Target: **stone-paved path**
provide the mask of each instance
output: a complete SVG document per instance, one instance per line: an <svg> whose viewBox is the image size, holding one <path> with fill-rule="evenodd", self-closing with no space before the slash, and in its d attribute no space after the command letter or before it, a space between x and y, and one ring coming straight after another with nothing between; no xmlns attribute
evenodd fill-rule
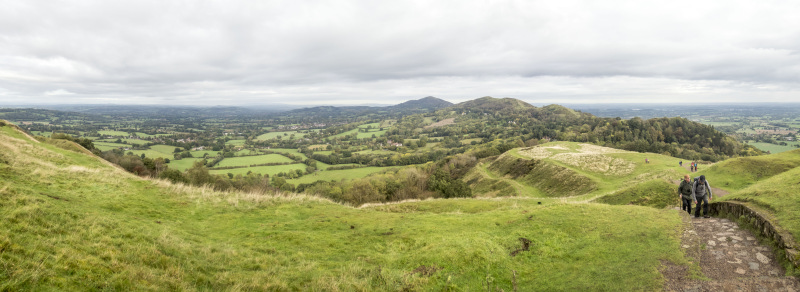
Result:
<svg viewBox="0 0 800 292"><path fill-rule="evenodd" d="M665 290L672 291L766 291L800 291L800 283L796 278L785 276L785 270L780 266L770 248L759 243L757 238L749 231L739 228L738 224L727 219L713 218L694 218L682 213L685 223L682 238L682 247L690 258L699 263L702 274L708 280L691 279L686 267L682 267L666 264L663 273L666 279Z"/></svg>

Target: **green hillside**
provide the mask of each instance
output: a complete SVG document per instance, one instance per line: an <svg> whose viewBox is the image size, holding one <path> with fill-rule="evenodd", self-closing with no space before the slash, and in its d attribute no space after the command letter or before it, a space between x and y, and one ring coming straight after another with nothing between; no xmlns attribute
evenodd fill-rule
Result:
<svg viewBox="0 0 800 292"><path fill-rule="evenodd" d="M633 152L574 142L554 142L531 147L513 149L496 158L485 160L467 173L464 179L473 189L477 196L494 197L501 196L518 196L544 198L558 198L576 201L589 200L622 192L631 193L622 197L638 196L642 197L649 196L649 199L631 198L627 200L609 199L602 201L607 203L626 204L636 201L640 205L665 207L667 201L673 200L672 190L663 185L679 179L688 171L679 165L681 159L658 154Z"/></svg>
<svg viewBox="0 0 800 292"><path fill-rule="evenodd" d="M675 210L596 204L539 203L528 199L482 200L469 199L411 202L356 208L305 195L224 193L140 178L119 170L68 142L38 143L9 126L0 126L0 290L217 290L422 291L438 290L473 291L486 289L512 291L516 286L519 291L630 290L658 290L662 288L661 261L689 265L681 251L678 237L681 221Z"/></svg>
<svg viewBox="0 0 800 292"><path fill-rule="evenodd" d="M715 187L719 187L728 190L738 190L758 182L788 171L800 166L800 149L770 155L750 157L743 157L727 160L716 164L704 171L701 168L701 173L705 174L709 177L714 177Z"/></svg>
<svg viewBox="0 0 800 292"><path fill-rule="evenodd" d="M732 159L716 164L704 172L700 172L710 178L715 178L716 185L734 191L719 200L723 201L730 201L741 202L753 205L761 211L767 213L771 220L781 228L788 231L796 239L800 239L800 187L800 150L794 150L765 156L740 158Z"/></svg>

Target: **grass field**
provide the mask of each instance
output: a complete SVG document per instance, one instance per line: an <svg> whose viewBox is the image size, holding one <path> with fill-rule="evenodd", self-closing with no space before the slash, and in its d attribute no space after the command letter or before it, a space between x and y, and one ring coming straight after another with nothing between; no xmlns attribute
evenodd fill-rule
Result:
<svg viewBox="0 0 800 292"><path fill-rule="evenodd" d="M137 137L146 138L159 137L172 135L170 134L158 134L152 135L140 132L136 132Z"/></svg>
<svg viewBox="0 0 800 292"><path fill-rule="evenodd" d="M326 149L328 145L326 144L316 144L308 147L310 149L314 151L321 151Z"/></svg>
<svg viewBox="0 0 800 292"><path fill-rule="evenodd" d="M96 131L101 135L106 136L110 136L125 137L130 136L130 134L126 132L121 131L109 130L99 130L101 131Z"/></svg>
<svg viewBox="0 0 800 292"><path fill-rule="evenodd" d="M266 154L268 155L250 156L240 157L226 158L221 161L216 165L217 167L240 166L245 166L257 164L274 163L286 163L293 162L293 160L279 154Z"/></svg>
<svg viewBox="0 0 800 292"><path fill-rule="evenodd" d="M338 134L327 137L329 138L338 138L353 134L354 133L358 133L358 129L355 129L348 131Z"/></svg>
<svg viewBox="0 0 800 292"><path fill-rule="evenodd" d="M215 174L219 174L224 175L228 173L245 175L249 172L255 173L266 174L273 176L281 172L287 172L292 171L301 170L305 171L306 165L301 163L297 163L295 164L282 165L268 166L263 166L240 168L230 169L214 170L210 170L210 173Z"/></svg>
<svg viewBox="0 0 800 292"><path fill-rule="evenodd" d="M121 148L131 147L131 145L114 143L104 142L99 142L95 141L93 143L96 148L101 150L102 151L107 151L112 149Z"/></svg>
<svg viewBox="0 0 800 292"><path fill-rule="evenodd" d="M195 161L198 161L203 159L201 158L184 158L177 160L170 158L170 163L168 164L169 168L184 171L187 169L192 167Z"/></svg>
<svg viewBox="0 0 800 292"><path fill-rule="evenodd" d="M302 133L295 131L285 131L283 132L271 132L264 134L260 135L255 139L258 140L263 141L277 138L278 137L283 137L280 139L288 139L293 135L294 135L294 139L298 139L302 138L306 136L306 133Z"/></svg>
<svg viewBox="0 0 800 292"><path fill-rule="evenodd" d="M282 153L289 153L295 156L301 157L304 160L309 158L305 155L306 154L301 153L296 149L286 149L276 148L272 148L268 150Z"/></svg>
<svg viewBox="0 0 800 292"><path fill-rule="evenodd" d="M748 142L747 144L751 145L763 151L768 151L773 154L798 149L798 148L793 146L800 144L800 142L787 142L788 146L777 145L769 143L757 142Z"/></svg>
<svg viewBox="0 0 800 292"><path fill-rule="evenodd" d="M473 138L471 139L464 139L460 141L463 145L468 145L472 143L473 141L476 142L480 142L483 140L480 138Z"/></svg>
<svg viewBox="0 0 800 292"><path fill-rule="evenodd" d="M87 156L50 146L20 147L21 135L1 142L4 163L0 163L4 201L0 206L0 243L3 247L0 280L6 290L159 290L168 287L179 290L264 290L381 291L480 290L487 286L511 292L515 284L520 290L660 290L662 278L657 269L662 259L686 265L676 236L680 220L676 213L641 207L588 204L572 205L559 204L539 205L529 200L488 201L478 200L439 200L355 209L316 198L297 195L279 196L220 193L139 179ZM44 157L55 164L43 167L28 163ZM523 250L519 237L529 241L530 250Z"/></svg>
<svg viewBox="0 0 800 292"><path fill-rule="evenodd" d="M512 150L502 160L509 164L525 158L569 169L573 173L591 179L598 187L591 193L568 199L509 198L432 200L365 206L358 209L314 197L295 194L259 194L227 193L137 178L73 147L72 151L44 143L37 143L5 125L0 132L0 290L16 291L83 290L328 291L663 291L662 263L672 263L692 269L681 248L682 221L678 210L636 206L642 192L655 191L646 198L670 191L668 180L686 172L674 158L653 154L619 151L576 143L559 142ZM800 239L800 202L797 198L800 150L767 156L731 159L703 169L697 174L706 174L712 183L740 181L723 200L739 200L758 205L775 217L778 224ZM322 171L307 178L343 175L355 177L368 168L337 171ZM490 167L487 159L480 175L493 175L500 166ZM605 194L615 205L587 202ZM503 183L525 182L497 175ZM248 169L212 171L222 174Z"/></svg>
<svg viewBox="0 0 800 292"><path fill-rule="evenodd" d="M392 154L396 154L397 152L386 150L362 150L364 151L359 151L354 153L365 155L374 154L379 155Z"/></svg>
<svg viewBox="0 0 800 292"><path fill-rule="evenodd" d="M209 157L214 157L218 155L221 151L203 150L198 150L194 151L190 151L193 157L199 157L197 158L204 157L204 155L208 154Z"/></svg>
<svg viewBox="0 0 800 292"><path fill-rule="evenodd" d="M390 169L386 167L362 167L364 168L359 168L339 170L329 170L319 171L314 174L308 174L296 179L287 180L287 182L294 184L306 183L306 184L314 182L319 180L328 181L334 180L337 181L344 179L349 179L362 178L374 173Z"/></svg>
<svg viewBox="0 0 800 292"><path fill-rule="evenodd" d="M240 146L245 144L246 140L230 140L225 143L227 145L229 145Z"/></svg>
<svg viewBox="0 0 800 292"><path fill-rule="evenodd" d="M118 139L121 141L127 142L127 144L132 145L143 145L149 143L150 141L143 140L137 139ZM116 139L101 139L99 140L95 140L99 142L115 143Z"/></svg>
<svg viewBox="0 0 800 292"><path fill-rule="evenodd" d="M45 132L41 131L31 131L31 134L34 135L49 137L52 135L52 132L48 131Z"/></svg>

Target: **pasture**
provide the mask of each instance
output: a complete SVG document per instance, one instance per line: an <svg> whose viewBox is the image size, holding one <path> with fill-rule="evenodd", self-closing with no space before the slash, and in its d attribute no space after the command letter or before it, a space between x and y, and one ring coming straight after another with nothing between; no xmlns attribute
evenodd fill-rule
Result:
<svg viewBox="0 0 800 292"><path fill-rule="evenodd" d="M290 163L294 161L282 155L278 154L268 154L266 155L250 156L227 158L224 159L215 166L219 167L240 166L246 166L258 164L273 163Z"/></svg>
<svg viewBox="0 0 800 292"><path fill-rule="evenodd" d="M224 175L228 173L245 175L249 172L255 173L266 174L273 176L281 172L286 172L300 170L305 171L306 165L301 163L297 163L293 164L284 165L266 166L261 166L229 169L213 170L208 171L212 174L217 174Z"/></svg>
<svg viewBox="0 0 800 292"><path fill-rule="evenodd" d="M284 131L280 132L271 132L263 134L258 136L255 140L264 141L274 139L281 137L281 139L290 139L293 135L293 139L299 139L304 137L308 134L295 131Z"/></svg>
<svg viewBox="0 0 800 292"><path fill-rule="evenodd" d="M344 179L349 179L362 178L374 173L384 171L392 167L362 167L364 168L359 168L339 170L330 170L318 171L312 174L308 174L296 179L287 179L287 182L297 185L303 183L308 184L319 180L328 181L334 180L337 181Z"/></svg>
<svg viewBox="0 0 800 292"><path fill-rule="evenodd" d="M99 135L106 136L122 137L126 137L130 136L130 134L126 132L113 130L99 130L101 131L97 131Z"/></svg>

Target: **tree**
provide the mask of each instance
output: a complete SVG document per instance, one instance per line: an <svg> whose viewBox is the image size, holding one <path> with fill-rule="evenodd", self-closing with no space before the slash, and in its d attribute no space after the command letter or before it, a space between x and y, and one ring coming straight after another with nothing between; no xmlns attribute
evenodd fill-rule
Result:
<svg viewBox="0 0 800 292"><path fill-rule="evenodd" d="M177 170L168 168L158 174L158 178L165 179L167 179L173 183L186 183L188 182L187 178L183 175L183 173Z"/></svg>
<svg viewBox="0 0 800 292"><path fill-rule="evenodd" d="M208 168L205 167L205 160L200 160L194 162L193 166L186 171L186 177L191 184L195 185L200 186L213 183L214 181L213 177L210 174Z"/></svg>

